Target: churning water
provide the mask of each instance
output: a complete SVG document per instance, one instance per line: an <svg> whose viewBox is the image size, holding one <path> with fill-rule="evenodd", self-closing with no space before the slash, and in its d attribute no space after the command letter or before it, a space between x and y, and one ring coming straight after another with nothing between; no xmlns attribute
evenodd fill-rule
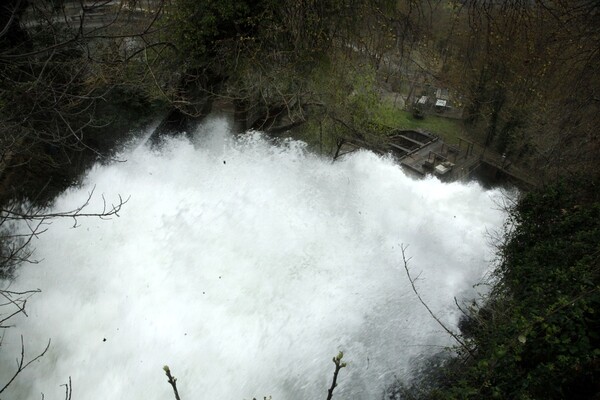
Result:
<svg viewBox="0 0 600 400"><path fill-rule="evenodd" d="M27 359L42 350L51 337L50 351L16 378L6 399L62 399L65 393L62 384L73 378L73 400L144 399L174 399L162 367L168 364L176 378L182 399L247 399L271 396L275 399L325 399L334 368L331 358L343 349L348 366L342 370L334 399L377 399L388 384L408 376L414 361L453 343L414 297L401 261L401 244L409 245L410 266L421 295L436 314L450 326L456 326L459 315L452 297L469 298L488 269L491 252L485 232L500 227L504 217L493 202L498 193L483 190L476 184L443 184L434 179L412 180L392 161L362 150L335 163L307 152L303 143L288 141L274 145L256 133L231 138L223 121L214 120L198 130L193 141L180 138L167 141L159 152L142 145L122 153L127 162L96 166L88 174L83 187L66 191L56 202L54 210L73 209L82 203L95 185L95 193L88 212L101 210L101 193L110 203L131 196L118 217L109 220L87 219L56 221L34 243L39 264L23 266L10 290L41 289L41 293L28 300L28 317L20 316L6 332L0 353L2 383L14 370L23 334Z"/></svg>

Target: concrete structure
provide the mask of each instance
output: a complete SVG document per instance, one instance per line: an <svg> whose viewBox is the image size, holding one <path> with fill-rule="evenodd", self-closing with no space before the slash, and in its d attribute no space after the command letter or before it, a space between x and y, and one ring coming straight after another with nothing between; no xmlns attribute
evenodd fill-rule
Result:
<svg viewBox="0 0 600 400"><path fill-rule="evenodd" d="M497 184L501 182L508 183L526 190L535 186L535 182L531 181L526 172L512 166L505 158L481 147L466 139L460 137L458 145L451 145L440 139L434 134L422 131L399 131L392 135L388 145L391 152L396 155L401 166L408 172L417 177L424 177L428 175L433 175L444 181L451 181L477 179L484 184Z"/></svg>

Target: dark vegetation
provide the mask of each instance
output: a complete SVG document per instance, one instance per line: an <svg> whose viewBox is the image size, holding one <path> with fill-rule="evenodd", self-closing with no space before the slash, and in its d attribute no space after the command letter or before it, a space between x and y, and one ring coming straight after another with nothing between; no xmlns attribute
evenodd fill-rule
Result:
<svg viewBox="0 0 600 400"><path fill-rule="evenodd" d="M435 377L435 382L427 381L428 390L423 390L422 381L432 377L421 376L416 380L420 383L404 392L405 398L422 399L597 399L600 392L600 318L597 313L600 302L600 193L597 180L578 179L567 182L562 182L528 193L510 211L506 236L499 250L499 261L492 290L485 302L469 307L460 325L461 337L470 353L459 348L459 356L445 361L442 368L430 368L428 373Z"/></svg>
<svg viewBox="0 0 600 400"><path fill-rule="evenodd" d="M62 189L77 182L82 171L96 161L110 161L116 145L159 114L170 115L160 131L184 128L213 109L232 113L240 131L255 127L276 136L290 134L309 143L314 150L335 158L358 147L380 150L394 128L428 129L452 142L461 135L527 169L539 187L521 198L510 210L506 234L499 248L496 276L489 297L465 309L457 356L445 360L443 369L429 368L415 387L398 388L407 398L598 398L598 265L600 234L599 170L600 36L600 3L590 0L471 0L467 1L311 0L293 1L131 0L119 2L79 2L64 0L4 0L0 6L0 278L9 278L17 265L32 261L28 243L53 218L108 217L117 215L124 201L107 201L103 210L87 210L87 206L50 215L43 210ZM462 118L449 120L412 106L414 101L433 87L449 88L454 108ZM28 294L3 291L2 326L14 312L23 312ZM31 232L17 235L12 232L12 222L27 220Z"/></svg>

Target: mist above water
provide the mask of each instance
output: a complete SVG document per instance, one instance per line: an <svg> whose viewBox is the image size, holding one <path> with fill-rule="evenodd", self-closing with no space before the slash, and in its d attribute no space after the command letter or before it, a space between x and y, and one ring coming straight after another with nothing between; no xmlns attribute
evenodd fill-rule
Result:
<svg viewBox="0 0 600 400"><path fill-rule="evenodd" d="M41 289L27 304L29 317L20 316L6 333L0 353L2 383L13 370L23 334L27 355L34 356L52 338L49 353L22 373L9 389L11 399L64 398L64 384L71 376L74 399L174 399L161 367L168 364L176 378L182 399L248 399L272 395L273 399L325 399L334 368L331 358L341 350L349 366L341 371L334 399L377 399L388 384L408 376L414 361L453 343L415 298L402 265L401 244L409 245L408 253L420 293L433 311L449 326L456 326L459 315L452 297L469 298L489 267L491 252L485 232L500 227L504 218L493 201L500 193L482 190L477 184L443 184L434 179L412 180L392 161L362 150L335 162L310 154L301 142L285 141L275 145L256 133L232 138L225 122L216 118L198 129L192 141L180 137L166 141L160 150L134 145L120 156L125 162L97 166L89 172L82 187L69 190L57 199L54 210L72 209L83 203L94 186L96 191L88 212L102 210L101 193L110 202L118 202L118 195L131 198L117 217L109 220L81 219L73 230L73 220L54 221L47 232L34 241L39 264L23 266L10 290Z"/></svg>

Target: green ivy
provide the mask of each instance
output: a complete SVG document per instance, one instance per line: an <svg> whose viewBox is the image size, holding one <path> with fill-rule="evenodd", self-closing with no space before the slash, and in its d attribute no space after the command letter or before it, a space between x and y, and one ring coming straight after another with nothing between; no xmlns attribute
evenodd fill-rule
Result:
<svg viewBox="0 0 600 400"><path fill-rule="evenodd" d="M463 325L463 333L473 346L476 356L467 360L456 360L446 365L444 379L437 388L420 397L431 399L592 399L598 392L600 381L600 322L598 315L600 300L600 194L597 182L580 179L543 188L524 196L510 213L513 229L506 236L504 244L500 249L501 262L496 273L497 281L487 303L474 311Z"/></svg>

